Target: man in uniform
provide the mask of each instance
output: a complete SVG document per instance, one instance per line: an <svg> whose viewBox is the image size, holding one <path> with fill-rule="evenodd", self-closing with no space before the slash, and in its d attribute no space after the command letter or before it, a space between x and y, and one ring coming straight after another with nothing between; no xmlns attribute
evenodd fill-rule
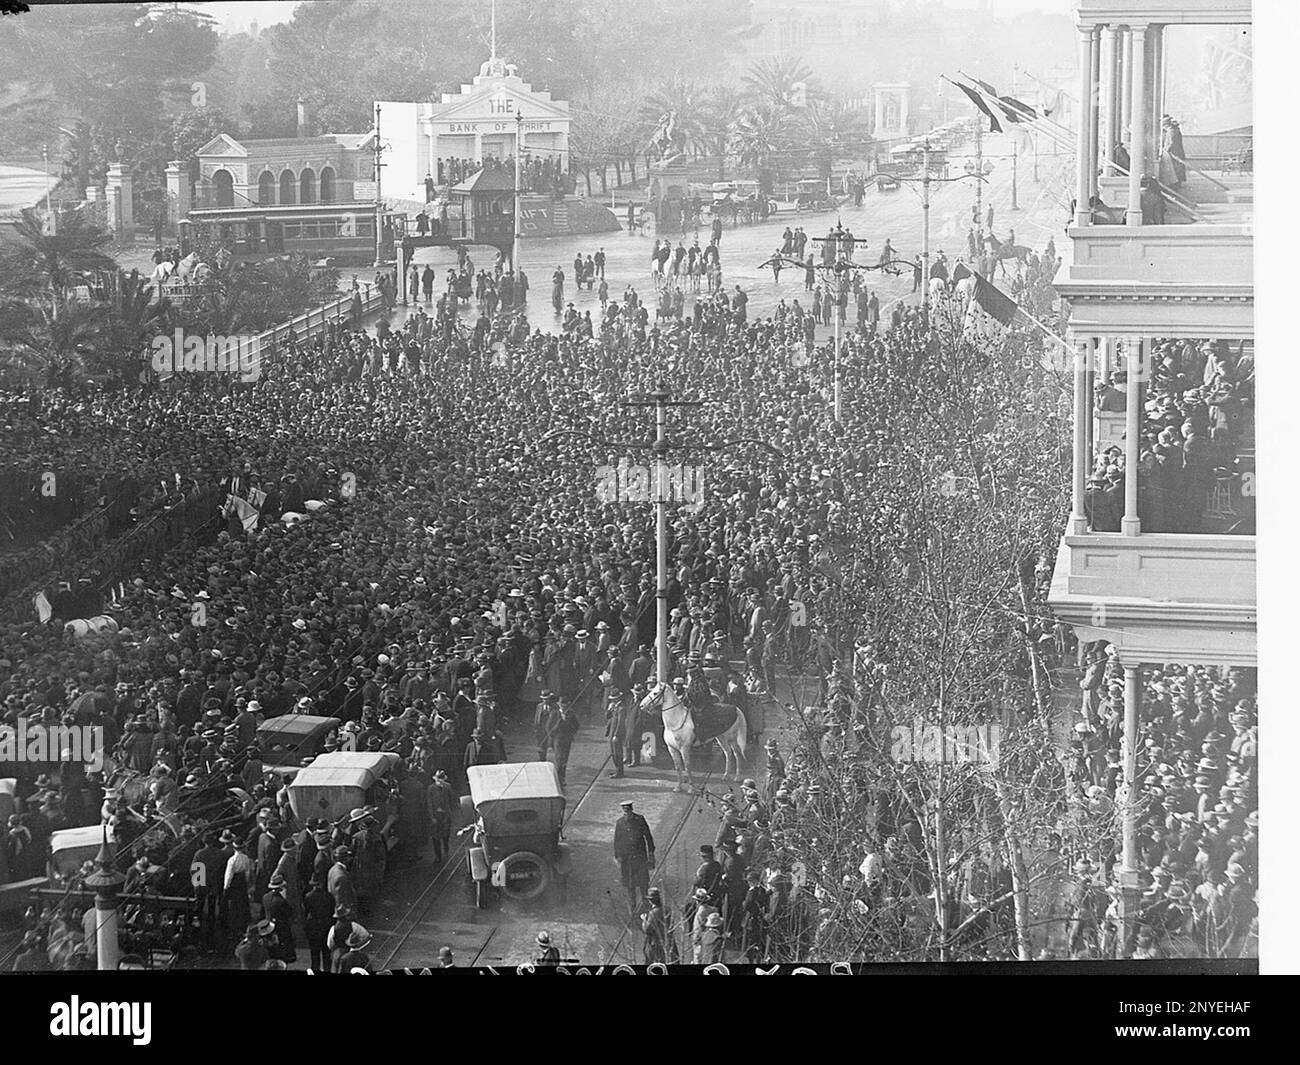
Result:
<svg viewBox="0 0 1300 1065"><path fill-rule="evenodd" d="M638 908L642 899L649 895L649 872L655 863L655 844L647 822L644 818L633 811L632 800L623 800L620 804L623 812L622 817L616 822L614 838L615 857L620 865L623 886L628 895L630 907L634 911Z"/></svg>

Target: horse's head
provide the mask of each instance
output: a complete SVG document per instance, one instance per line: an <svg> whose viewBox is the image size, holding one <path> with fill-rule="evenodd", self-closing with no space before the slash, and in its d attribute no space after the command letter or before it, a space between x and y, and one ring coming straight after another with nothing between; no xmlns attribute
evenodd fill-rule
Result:
<svg viewBox="0 0 1300 1065"><path fill-rule="evenodd" d="M638 704L638 709L651 713L657 712L660 708L664 697L665 685L656 682L649 690L645 696L641 698Z"/></svg>

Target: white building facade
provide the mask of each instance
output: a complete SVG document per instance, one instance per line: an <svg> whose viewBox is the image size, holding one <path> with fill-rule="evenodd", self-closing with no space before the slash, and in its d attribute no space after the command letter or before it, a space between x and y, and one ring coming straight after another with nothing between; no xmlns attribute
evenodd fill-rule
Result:
<svg viewBox="0 0 1300 1065"><path fill-rule="evenodd" d="M515 158L521 117L525 157L552 158L566 171L568 167L570 119L568 102L552 100L548 92L535 90L519 76L514 66L497 57L485 62L471 84L462 85L459 93L443 93L440 102L376 102L384 151L383 196L425 202L427 179L441 186L450 183L448 163L453 159L477 164L490 159L502 161Z"/></svg>

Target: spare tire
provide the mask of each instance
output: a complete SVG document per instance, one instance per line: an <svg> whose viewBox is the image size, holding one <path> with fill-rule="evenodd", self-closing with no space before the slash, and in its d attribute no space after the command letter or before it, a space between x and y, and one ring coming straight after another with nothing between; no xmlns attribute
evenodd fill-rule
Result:
<svg viewBox="0 0 1300 1065"><path fill-rule="evenodd" d="M516 852L503 859L495 872L494 880L508 898L517 901L527 901L541 896L550 884L552 873L549 863L534 852Z"/></svg>

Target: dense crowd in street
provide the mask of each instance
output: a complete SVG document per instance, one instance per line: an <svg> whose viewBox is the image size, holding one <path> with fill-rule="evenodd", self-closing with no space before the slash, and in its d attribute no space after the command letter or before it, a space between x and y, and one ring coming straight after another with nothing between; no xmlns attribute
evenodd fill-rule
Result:
<svg viewBox="0 0 1300 1065"><path fill-rule="evenodd" d="M925 332L922 312L896 302L886 323L868 297L841 354L847 410L842 425L827 417L830 356L812 330L825 312L782 301L771 319L750 320L744 291L692 290L692 307L663 303L718 248L656 246L652 284L661 291L655 319L632 284L613 297L595 258L573 264L578 276L603 287L599 322L566 309L558 333L530 332L522 315L493 314L505 267L474 272L480 314L471 330L451 293L394 329L332 326L321 336L277 350L254 385L199 375L102 399L53 398L29 407L20 440L72 435L90 467L169 485L207 476L232 496L261 498L252 528L230 513L217 537L205 531L137 563L111 609L119 631L70 641L56 626L11 620L0 629L0 697L4 719L101 726L125 772L119 780L64 771L59 780L24 780L5 844L11 870L38 875L54 828L108 820L135 873L133 887L187 895L192 861L209 867L202 907L205 943L254 968L309 955L313 966L368 966L367 908L382 890L387 867L429 848L446 858L468 766L533 756L504 748L505 720L532 726L539 756L555 762L561 781L577 730L602 725L606 708L640 697L652 670L654 545L648 510L595 498L595 470L624 454L608 441L651 434L618 400L669 381L677 394L706 401L682 425L683 436L731 444L709 462L703 505L671 514L670 651L687 692L705 665L742 664L718 690L740 701L775 690L777 664L813 669L824 701L846 698L841 665L858 642L857 621L836 593L832 554L849 540L852 515L872 505L863 495L869 444L854 431L872 397L855 387L868 363L886 364ZM928 892L912 822L888 804L860 868L810 868L806 862L831 803L811 754L820 736L783 755L769 742L766 768L734 795L685 905L647 893L642 922L647 960L787 959L814 955L843 904L870 911L891 889ZM297 819L254 744L258 721L293 710L338 716L346 725L328 744L400 754L387 799L336 824ZM1153 717L1159 775L1205 745L1215 804L1231 802L1209 864L1255 872L1236 852L1252 781L1216 695L1204 711L1210 726L1193 734ZM26 964L77 962L79 914L67 906L31 914ZM1206 831L1201 816L1184 830L1185 804L1165 799L1166 817L1148 807L1152 876ZM1018 299L1038 299L1056 261L1049 251L1016 281ZM1193 890L1213 881L1208 867L1193 885L1184 867L1171 885ZM390 859L378 833L391 825L401 843ZM1114 701L1093 722L1099 734L1114 727Z"/></svg>

